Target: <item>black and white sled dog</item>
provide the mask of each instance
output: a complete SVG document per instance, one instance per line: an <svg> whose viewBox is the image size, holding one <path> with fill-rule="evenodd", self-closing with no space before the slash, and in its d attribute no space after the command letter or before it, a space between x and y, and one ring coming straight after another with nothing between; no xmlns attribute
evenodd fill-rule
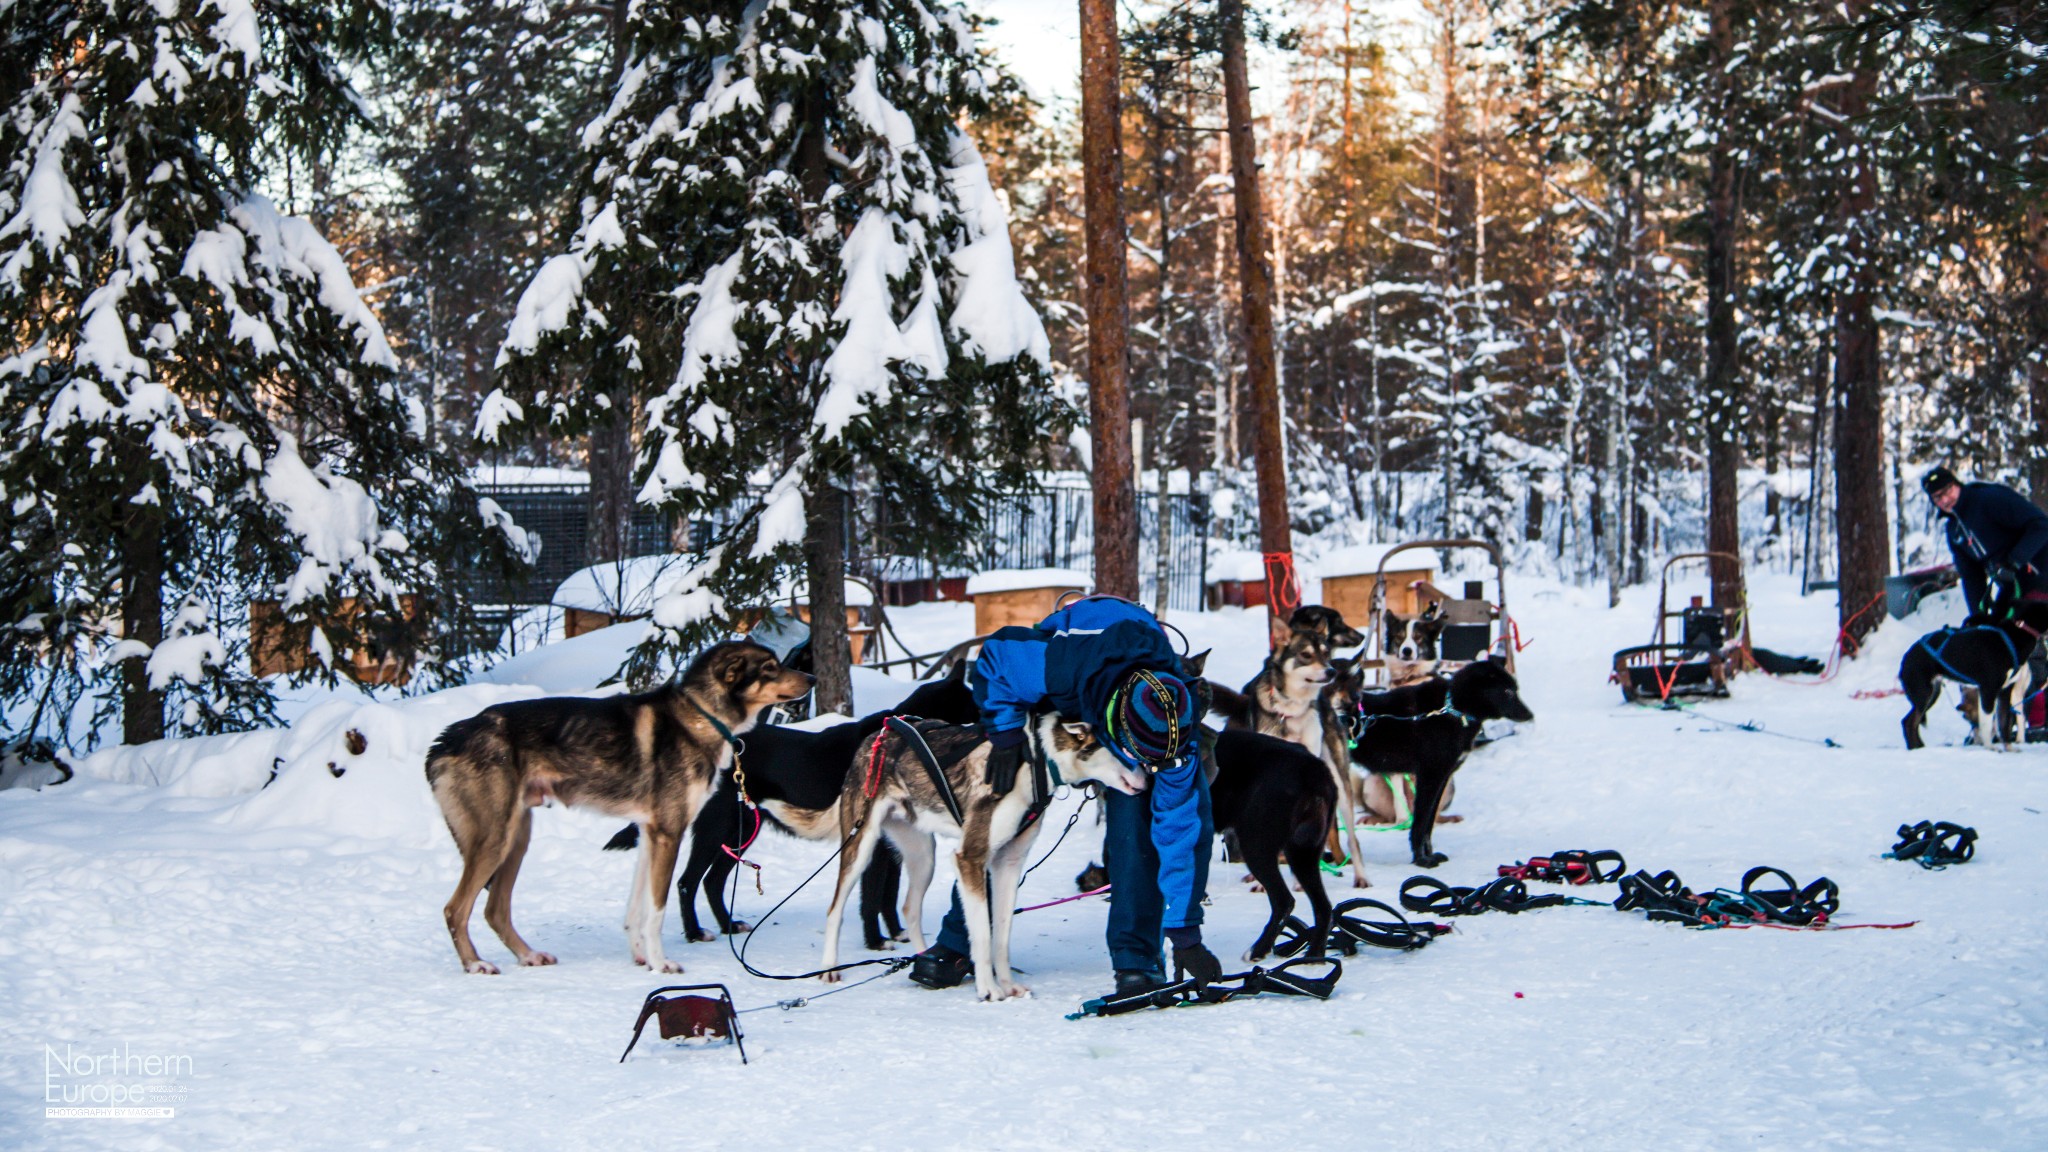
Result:
<svg viewBox="0 0 2048 1152"><path fill-rule="evenodd" d="M1409 838L1413 863L1434 868L1448 857L1433 850L1433 830L1452 776L1467 758L1485 721L1500 718L1526 723L1534 715L1520 697L1516 678L1494 659L1480 659L1460 669L1449 679L1446 703L1437 710L1414 716L1364 716L1350 753L1353 764L1374 775L1413 774L1415 794Z"/></svg>
<svg viewBox="0 0 2048 1152"><path fill-rule="evenodd" d="M846 773L838 807L837 835L853 840L840 854L838 879L827 917L821 979L835 982L839 931L854 876L863 871L885 835L903 857L906 884L901 917L916 950L925 949L920 912L933 872L936 834L959 840L956 861L977 990L983 1001L1023 995L1029 991L1012 980L1009 959L1012 920L1026 855L1041 828L1044 802L1051 796L1043 763L1020 775L1007 792L997 796L987 779L986 766L990 746L979 729L922 723L916 729L940 768L936 778L911 740L892 732L879 742L861 745ZM1070 785L1093 779L1127 794L1141 793L1150 783L1144 772L1127 767L1096 739L1092 727L1045 714L1033 718L1036 749Z"/></svg>
<svg viewBox="0 0 2048 1152"><path fill-rule="evenodd" d="M1910 707L1901 724L1907 749L1923 748L1922 729L1928 711L1938 698L1943 679L1977 690L1976 743L1989 749L1997 739L2009 750L2014 719L2032 682L2027 665L2048 626L2048 602L2028 598L2019 603L2012 619L2000 620L1974 615L1961 628L1945 628L1921 637L1904 655L1899 672L1900 683Z"/></svg>
<svg viewBox="0 0 2048 1152"><path fill-rule="evenodd" d="M1396 687L1416 683L1436 674L1441 666L1438 643L1448 621L1441 601L1433 600L1419 613L1410 617L1388 611L1385 615L1384 655L1389 684Z"/></svg>
<svg viewBox="0 0 2048 1152"><path fill-rule="evenodd" d="M757 806L764 826L804 839L827 842L838 838L838 805L850 761L891 714L970 725L978 716L966 680L967 663L957 662L947 677L921 685L893 709L817 730L762 724L746 735L740 761L749 799ZM726 773L691 827L691 848L675 887L686 940L705 943L716 939L698 920L695 897L701 889L720 933L747 932L749 926L732 918L726 901L726 882L754 829L732 774ZM875 951L905 938L895 907L902 865L895 851L884 846L862 875L860 913L865 945ZM631 849L637 842L637 825L627 825L605 846L607 850Z"/></svg>

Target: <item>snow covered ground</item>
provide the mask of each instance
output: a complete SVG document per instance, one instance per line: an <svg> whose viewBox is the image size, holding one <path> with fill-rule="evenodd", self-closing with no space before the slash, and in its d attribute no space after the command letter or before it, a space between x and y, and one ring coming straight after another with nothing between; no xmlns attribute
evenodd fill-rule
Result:
<svg viewBox="0 0 2048 1152"><path fill-rule="evenodd" d="M616 1062L643 993L665 981L631 967L620 927L632 859L598 850L617 822L561 809L542 812L518 892L521 931L562 963L485 978L460 973L439 916L459 866L421 777L421 754L440 726L493 701L593 685L606 641L581 638L472 687L398 704L340 697L309 705L291 730L99 756L73 784L0 796L0 1148L627 1148L673 1143L744 1148L1158 1147L1688 1148L1841 1146L2035 1148L2048 1146L2047 748L2008 756L1959 746L1965 727L1942 706L1921 754L1901 750L1898 699L1853 696L1887 686L1912 636L1957 614L1945 599L1880 632L1871 655L1821 687L1751 677L1701 711L1762 733L1622 705L1605 678L1610 651L1646 639L1655 589L1637 589L1613 612L1591 591L1515 584L1524 691L1540 720L1476 755L1459 778L1460 823L1438 833L1447 883L1480 883L1498 864L1561 848L1618 848L1633 867L1674 868L1696 889L1732 883L1753 863L1841 883L1844 922L1919 920L1907 931L1697 932L1595 907L1473 917L1422 953L1358 956L1331 1003L1271 999L1105 1020L1063 1019L1108 984L1098 901L1023 916L1015 954L1035 997L993 1006L891 977L799 1009L747 1014L749 1067L728 1049L680 1048L649 1038L623 1066ZM110 1052L173 1060L171 1120L45 1119L45 1093L152 1078L66 1070L61 1061ZM1785 652L1823 654L1833 634L1831 597L1804 599L1782 578L1757 580L1756 642ZM821 880L761 930L748 959L771 971L813 968L827 892ZM1977 861L1938 873L1882 859L1897 823L1954 819L1983 833ZM1174 617L1226 683L1248 677L1261 657L1259 617L1229 612ZM744 977L723 944L683 944L672 912L667 936L690 981L727 981L743 1008L825 990ZM1209 936L1226 958L1250 943L1266 907L1222 864L1213 873ZM825 849L768 834L757 847L769 896L741 887L740 915L758 915L824 860ZM1063 896L1096 846L1085 822L1025 888L1026 903ZM968 634L972 609L943 605L898 611L899 631L925 651ZM1413 871L1399 835L1372 834L1366 862L1382 899ZM863 679L864 708L903 687ZM932 891L928 928L943 909L944 877ZM503 952L479 922L486 957Z"/></svg>

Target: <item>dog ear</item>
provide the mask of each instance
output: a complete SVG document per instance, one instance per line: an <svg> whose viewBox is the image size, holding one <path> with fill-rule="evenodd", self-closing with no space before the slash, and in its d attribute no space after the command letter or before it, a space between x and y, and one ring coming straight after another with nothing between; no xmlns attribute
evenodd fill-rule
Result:
<svg viewBox="0 0 2048 1152"><path fill-rule="evenodd" d="M1204 673L1207 659L1214 649L1206 649L1201 652L1190 657L1183 658L1182 662L1186 675L1190 677L1201 677Z"/></svg>
<svg viewBox="0 0 2048 1152"><path fill-rule="evenodd" d="M1061 721L1061 727L1071 736L1082 739L1094 739L1093 727L1085 722L1070 721Z"/></svg>

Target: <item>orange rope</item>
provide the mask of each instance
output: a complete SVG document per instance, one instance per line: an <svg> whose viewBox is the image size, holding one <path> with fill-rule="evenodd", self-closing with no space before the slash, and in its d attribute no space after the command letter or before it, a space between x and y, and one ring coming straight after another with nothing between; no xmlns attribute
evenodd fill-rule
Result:
<svg viewBox="0 0 2048 1152"><path fill-rule="evenodd" d="M1829 682L1839 674L1844 654L1853 658L1861 644L1850 634L1850 628L1862 617L1885 600L1885 593L1881 591L1841 625L1822 674L1812 680L1796 680L1766 672L1776 678L1792 684L1815 686ZM1746 634L1741 648L1752 664L1762 670Z"/></svg>

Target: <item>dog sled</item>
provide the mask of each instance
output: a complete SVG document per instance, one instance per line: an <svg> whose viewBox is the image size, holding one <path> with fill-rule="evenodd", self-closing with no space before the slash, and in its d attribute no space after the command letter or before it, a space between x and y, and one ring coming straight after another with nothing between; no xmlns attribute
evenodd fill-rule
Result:
<svg viewBox="0 0 2048 1152"><path fill-rule="evenodd" d="M1505 594L1505 561L1498 547L1482 539L1421 539L1398 544L1382 554L1373 575L1367 613L1367 643L1358 664L1373 685L1386 688L1393 680L1390 661L1400 659L1391 638L1391 627L1397 618L1404 621L1435 613L1441 623L1429 669L1448 674L1479 659L1497 658L1513 673L1517 644ZM1492 599L1487 598L1484 580L1466 580L1458 597L1434 585L1434 569L1392 564L1396 555L1424 550L1479 550L1486 553L1494 567ZM1325 602L1333 600L1326 578Z"/></svg>
<svg viewBox="0 0 2048 1152"><path fill-rule="evenodd" d="M1623 649L1614 654L1611 681L1619 684L1625 703L1647 700L1667 702L1676 697L1727 697L1729 680L1738 667L1738 656L1750 646L1747 613L1704 604L1704 596L1692 595L1686 607L1670 609L1669 594L1672 568L1683 562L1723 559L1734 562L1745 605L1748 597L1739 555L1704 551L1672 555L1661 569L1657 615L1650 643ZM1672 639L1671 622L1678 621L1677 640Z"/></svg>

